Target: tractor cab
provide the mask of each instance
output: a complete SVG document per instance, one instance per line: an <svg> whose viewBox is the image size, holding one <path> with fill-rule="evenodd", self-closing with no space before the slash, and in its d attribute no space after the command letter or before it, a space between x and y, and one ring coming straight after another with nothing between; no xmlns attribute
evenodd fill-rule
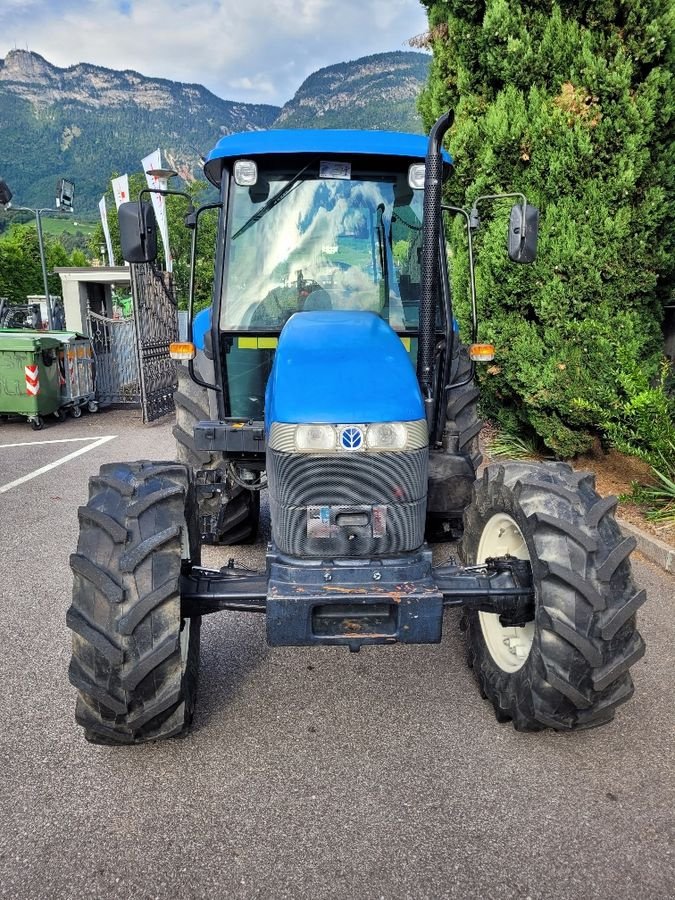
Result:
<svg viewBox="0 0 675 900"><path fill-rule="evenodd" d="M223 260L215 323L223 362L223 416L263 419L265 391L278 338L292 314L311 311L368 311L380 317L400 336L414 366L416 362L421 280L424 161L427 141L422 136L351 131L280 131L228 136L220 141L207 160L205 173L220 189L226 207L222 235ZM446 153L444 161L448 173L451 163ZM442 327L442 309L438 310L438 326Z"/></svg>

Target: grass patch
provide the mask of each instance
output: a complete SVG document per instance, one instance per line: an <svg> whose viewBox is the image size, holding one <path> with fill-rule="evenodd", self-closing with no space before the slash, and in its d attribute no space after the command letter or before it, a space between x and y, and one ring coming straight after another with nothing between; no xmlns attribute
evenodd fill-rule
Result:
<svg viewBox="0 0 675 900"><path fill-rule="evenodd" d="M70 234L75 235L79 233L86 237L90 237L96 228L96 224L92 222L83 222L76 218L70 217L49 218L43 216L41 220L44 233L53 237L59 237L64 234Z"/></svg>
<svg viewBox="0 0 675 900"><path fill-rule="evenodd" d="M645 513L646 518L656 523L669 527L675 524L675 444L670 442L670 451L667 455L660 453L662 463L657 466L652 465L651 470L656 483L652 485L634 483L630 499L648 507Z"/></svg>
<svg viewBox="0 0 675 900"><path fill-rule="evenodd" d="M488 452L491 457L498 459L505 458L519 460L536 460L551 459L552 457L543 452L535 440L524 436L508 429L499 429L488 439Z"/></svg>

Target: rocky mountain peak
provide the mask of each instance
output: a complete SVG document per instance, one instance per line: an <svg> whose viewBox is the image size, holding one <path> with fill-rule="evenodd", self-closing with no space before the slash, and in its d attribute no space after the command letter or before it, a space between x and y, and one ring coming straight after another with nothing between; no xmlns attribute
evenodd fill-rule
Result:
<svg viewBox="0 0 675 900"><path fill-rule="evenodd" d="M4 61L0 60L0 80L24 83L40 82L45 83L53 79L56 68L38 54L27 50L19 49L13 49L7 53Z"/></svg>
<svg viewBox="0 0 675 900"><path fill-rule="evenodd" d="M398 51L373 55L319 69L305 80L292 99L284 106L276 123L277 127L347 127L384 128L407 131L421 131L422 124L416 110L416 101L427 78L431 56L421 53Z"/></svg>
<svg viewBox="0 0 675 900"><path fill-rule="evenodd" d="M14 49L0 63L0 158L2 173L23 205L41 203L52 195L55 178L63 176L75 180L78 210L93 211L111 173L139 171L140 159L157 146L185 179L200 172L199 156L207 154L222 135L234 132L279 127L355 128L422 131L415 101L426 79L430 56L406 51L379 54L323 68L307 78L291 101L284 108L222 100L199 84L188 84L146 76L132 70L116 71L84 62L62 69L30 51Z"/></svg>

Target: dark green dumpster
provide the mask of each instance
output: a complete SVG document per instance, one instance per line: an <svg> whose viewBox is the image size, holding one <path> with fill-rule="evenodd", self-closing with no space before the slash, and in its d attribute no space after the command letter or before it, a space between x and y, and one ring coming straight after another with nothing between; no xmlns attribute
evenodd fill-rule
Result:
<svg viewBox="0 0 675 900"><path fill-rule="evenodd" d="M58 413L60 402L60 389L58 355L61 344L60 339L35 332L6 329L0 331L0 415L25 416L35 429L43 428L43 417Z"/></svg>

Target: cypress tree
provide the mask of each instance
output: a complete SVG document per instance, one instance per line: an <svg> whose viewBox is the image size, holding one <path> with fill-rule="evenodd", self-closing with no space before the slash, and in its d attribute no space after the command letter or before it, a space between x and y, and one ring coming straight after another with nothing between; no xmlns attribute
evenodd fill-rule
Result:
<svg viewBox="0 0 675 900"><path fill-rule="evenodd" d="M664 303L672 294L674 276L673 189L675 155L671 138L675 94L673 72L675 24L672 0L598 0L594 2L552 2L545 0L421 0L428 10L433 63L419 106L427 127L447 108L455 109L455 122L448 141L457 167L447 195L465 206L482 194L521 190L540 210L539 255L533 266L514 266L504 252L508 207L483 207L477 240L478 286L482 338L497 344L496 363L481 374L486 414L511 428L531 430L560 457L588 450L598 429L619 447L653 454L666 449L673 438L672 404L664 390L662 318ZM450 229L455 303L464 324L468 315L464 229L458 219Z"/></svg>

